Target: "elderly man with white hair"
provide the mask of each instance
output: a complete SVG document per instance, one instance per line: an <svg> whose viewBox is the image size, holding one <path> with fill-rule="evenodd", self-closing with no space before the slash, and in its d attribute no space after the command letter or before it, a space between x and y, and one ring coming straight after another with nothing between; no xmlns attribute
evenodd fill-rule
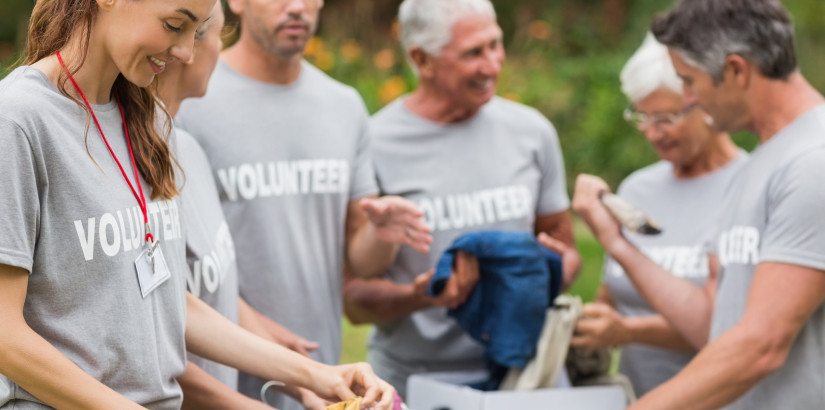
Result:
<svg viewBox="0 0 825 410"><path fill-rule="evenodd" d="M682 82L675 72L666 47L649 34L642 45L626 64L621 74L622 90L632 104L625 112L625 118L639 129L656 151L661 160L631 174L619 185L618 194L641 207L664 229L660 235L647 236L624 230L625 237L669 273L699 286L715 289L716 276L709 277L708 258L704 243L715 229L726 190L733 177L746 162L747 155L733 143L728 134L714 130L712 120L701 108L685 103L681 93ZM592 348L623 346L619 367L619 371L630 379L638 397L677 374L691 359L707 338L707 329L694 333L692 340L685 340L641 296L625 272L644 268L636 264L620 265L608 255L603 266L603 283L595 303L583 306L583 314L586 319L579 322L571 344Z"/></svg>
<svg viewBox="0 0 825 410"><path fill-rule="evenodd" d="M383 279L372 280L348 278L345 285L345 310L355 323L371 322L377 324L369 342L369 360L377 373L404 394L408 375L436 371L463 371L483 368L483 347L468 336L447 314L447 309L462 304L478 279L478 261L473 257L459 252L452 276L443 295L432 299L424 291L440 256L456 238L471 231L504 230L536 233L543 244L562 250L565 285L569 285L578 273L580 260L574 245L562 154L556 131L546 118L532 108L494 96L504 57L502 36L492 4L487 0L404 0L399 13L403 46L420 79L417 89L393 102L371 118L370 129L376 173L382 193L402 196L418 204L434 237L430 252L423 254L403 246Z"/></svg>

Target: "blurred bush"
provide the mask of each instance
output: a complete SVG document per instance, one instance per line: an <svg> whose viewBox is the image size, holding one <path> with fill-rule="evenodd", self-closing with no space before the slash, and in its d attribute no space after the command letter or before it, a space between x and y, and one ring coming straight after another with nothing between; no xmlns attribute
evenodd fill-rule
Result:
<svg viewBox="0 0 825 410"><path fill-rule="evenodd" d="M626 60L641 42L653 15L668 8L672 0L493 0L504 33L508 58L499 84L499 95L536 107L557 126L564 151L569 182L580 172L594 173L602 176L614 186L631 171L657 160L654 153L640 134L622 120L621 113L628 103L619 90L618 73ZM307 58L335 78L358 89L371 112L412 89L416 83L398 43L398 28L395 17L400 0L326 0L318 34L307 47ZM821 0L784 0L796 21L800 65L803 72L819 90L825 90L825 52L825 3ZM0 63L8 64L21 45L27 17L34 0L1 0L0 5ZM743 133L734 139L748 150L757 143L754 136Z"/></svg>

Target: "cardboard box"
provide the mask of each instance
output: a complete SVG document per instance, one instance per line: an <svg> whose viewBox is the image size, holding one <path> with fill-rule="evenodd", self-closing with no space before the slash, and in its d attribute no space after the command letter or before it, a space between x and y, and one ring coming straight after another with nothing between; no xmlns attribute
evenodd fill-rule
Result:
<svg viewBox="0 0 825 410"><path fill-rule="evenodd" d="M470 388L464 384L485 380L486 376L483 372L474 374L462 373L433 373L414 375L408 379L407 390L407 404L411 410L512 410L531 409L554 410L620 410L626 408L626 398L623 390L617 386L582 387L545 389L529 391L506 391L484 392Z"/></svg>

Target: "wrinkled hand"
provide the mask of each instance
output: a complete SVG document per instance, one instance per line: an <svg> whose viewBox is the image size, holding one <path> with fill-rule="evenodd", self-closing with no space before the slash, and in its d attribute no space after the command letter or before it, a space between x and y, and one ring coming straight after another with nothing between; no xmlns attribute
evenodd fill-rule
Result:
<svg viewBox="0 0 825 410"><path fill-rule="evenodd" d="M395 389L376 376L368 363L357 363L352 364L333 366L321 365L314 378L315 382L312 390L322 398L328 400L336 401L348 400L357 396L362 397L362 407L367 408L371 407L377 410L388 410L392 408Z"/></svg>
<svg viewBox="0 0 825 410"><path fill-rule="evenodd" d="M601 178L591 175L581 174L576 178L575 190L572 205L573 209L584 221L589 227L601 244L606 248L615 240L623 237L618 223L600 201L599 195L603 193L610 192L609 186Z"/></svg>
<svg viewBox="0 0 825 410"><path fill-rule="evenodd" d="M413 283L414 291L418 296L427 300L434 306L445 307L453 310L465 302L474 289L479 279L479 265L476 257L470 254L461 251L457 251L455 257L455 265L450 278L447 282L441 294L435 298L431 298L426 292L427 287L434 273L434 269L418 276Z"/></svg>
<svg viewBox="0 0 825 410"><path fill-rule="evenodd" d="M425 253L429 252L432 239L429 228L421 219L423 214L413 202L398 196L386 196L378 198L365 198L360 201L361 208L368 220L373 226L377 238L385 242L409 246L419 252Z"/></svg>
<svg viewBox="0 0 825 410"><path fill-rule="evenodd" d="M537 237L538 242L546 248L556 253L562 257L562 267L563 271L562 288L564 290L568 289L573 283L577 277L580 271L580 258L578 257L578 253L575 253L576 260L572 260L570 250L572 248L565 243L541 231Z"/></svg>
<svg viewBox="0 0 825 410"><path fill-rule="evenodd" d="M602 303L591 303L584 306L582 312L582 318L577 322L574 333L570 343L573 346L594 349L619 346L629 343L630 339L629 331L622 316L609 305Z"/></svg>

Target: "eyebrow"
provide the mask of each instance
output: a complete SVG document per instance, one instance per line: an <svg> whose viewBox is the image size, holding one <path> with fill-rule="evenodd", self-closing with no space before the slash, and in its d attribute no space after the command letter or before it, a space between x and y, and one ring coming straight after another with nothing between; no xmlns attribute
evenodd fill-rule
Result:
<svg viewBox="0 0 825 410"><path fill-rule="evenodd" d="M180 8L182 9L177 9L176 12L186 15L193 22L197 22L198 20L197 16L193 13L187 9Z"/></svg>

